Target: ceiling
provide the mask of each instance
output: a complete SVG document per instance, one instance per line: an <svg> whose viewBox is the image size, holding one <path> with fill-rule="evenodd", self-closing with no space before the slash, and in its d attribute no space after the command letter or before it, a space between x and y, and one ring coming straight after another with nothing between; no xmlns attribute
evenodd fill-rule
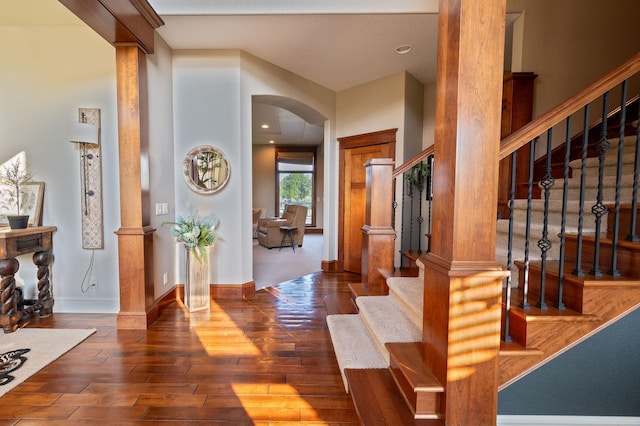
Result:
<svg viewBox="0 0 640 426"><path fill-rule="evenodd" d="M349 0L238 0L148 0L165 23L157 30L172 49L240 49L336 92L406 70L424 84L434 83L437 45L437 0ZM282 144L318 144L323 141L323 123L310 121L298 105L277 102L272 99L260 99L254 102L254 143L267 144L271 141ZM53 26L78 24L78 20L56 0L0 0L0 25L40 25ZM412 46L407 54L398 54L394 49L404 45ZM270 128L265 130L259 126L269 122Z"/></svg>
<svg viewBox="0 0 640 426"><path fill-rule="evenodd" d="M240 49L336 92L406 70L423 83L434 82L435 76L437 21L437 7L432 0L409 1L399 0L390 6L388 1L370 0L352 0L348 2L333 0L314 1L286 0L180 0L148 0L164 21L158 32L172 49ZM323 122L308 122L295 105L286 105L254 99L253 108L253 144L320 144L324 137ZM412 46L407 54L397 54L395 48L405 45ZM259 127L268 122L269 130Z"/></svg>

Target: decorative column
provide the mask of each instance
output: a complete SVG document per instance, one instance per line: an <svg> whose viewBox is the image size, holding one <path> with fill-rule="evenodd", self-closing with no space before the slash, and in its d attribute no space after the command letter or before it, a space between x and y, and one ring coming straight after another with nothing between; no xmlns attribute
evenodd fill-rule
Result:
<svg viewBox="0 0 640 426"><path fill-rule="evenodd" d="M117 318L117 327L123 329L145 329L157 319L158 314L154 299L153 266L153 229L150 225L148 143L148 116L146 66L146 57L137 45L116 46L116 63L120 184L120 205L121 227L116 233L118 237L119 276L120 282L120 311Z"/></svg>
<svg viewBox="0 0 640 426"><path fill-rule="evenodd" d="M393 256L395 232L392 221L393 183L392 175L395 162L391 159L379 159L375 158L365 162L367 199L365 218L365 225L363 226L361 276L362 281L367 287L370 295L377 295L388 294L385 276L379 271L393 271Z"/></svg>
<svg viewBox="0 0 640 426"><path fill-rule="evenodd" d="M439 0L439 15L433 187L433 228L431 252L425 255L425 284L423 330L423 341L427 365L446 388L439 410L448 425L495 425L497 412L497 375L500 340L501 297L503 272L495 260L497 187L506 0Z"/></svg>

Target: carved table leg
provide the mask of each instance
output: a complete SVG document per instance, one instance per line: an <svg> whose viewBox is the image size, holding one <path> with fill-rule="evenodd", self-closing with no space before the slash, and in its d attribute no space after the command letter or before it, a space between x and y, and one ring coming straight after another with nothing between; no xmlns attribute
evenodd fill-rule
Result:
<svg viewBox="0 0 640 426"><path fill-rule="evenodd" d="M5 333L9 333L16 330L18 321L17 302L15 280L14 276L19 268L19 262L13 258L0 260L0 275L1 279L0 290L1 307L0 322Z"/></svg>
<svg viewBox="0 0 640 426"><path fill-rule="evenodd" d="M54 258L52 251L41 251L34 253L33 258L34 263L38 268L37 274L38 282L38 293L37 302L39 306L39 317L46 317L51 314L54 301L52 294L50 280L49 281L50 272L49 265L53 262Z"/></svg>

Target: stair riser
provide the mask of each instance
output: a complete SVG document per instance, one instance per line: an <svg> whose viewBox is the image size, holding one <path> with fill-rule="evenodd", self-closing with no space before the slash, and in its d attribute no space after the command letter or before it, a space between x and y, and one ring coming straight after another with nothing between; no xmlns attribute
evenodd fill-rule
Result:
<svg viewBox="0 0 640 426"><path fill-rule="evenodd" d="M570 282L563 281L562 300L566 308L579 312L583 312L583 287L577 286ZM532 265L529 274L529 282L528 303L532 306L537 306L540 300L540 294L541 272L538 265ZM558 299L558 278L557 271L549 271L545 280L545 303L549 306L555 306ZM523 279L521 279L520 288L523 288Z"/></svg>
<svg viewBox="0 0 640 426"><path fill-rule="evenodd" d="M617 263L616 267L622 275L635 278L640 279L640 271L637 269L640 264L640 251L628 251L623 247L619 247L617 254ZM602 274L606 274L611 268L612 252L610 240L603 240L600 245L599 260L598 264ZM582 249L582 269L585 274L588 274L594 263L594 257L595 247L592 239L583 240ZM577 237L571 236L567 238L565 247L566 258L574 263L577 256Z"/></svg>
<svg viewBox="0 0 640 426"><path fill-rule="evenodd" d="M631 231L631 216L632 210L630 205L620 206L619 225L619 230L618 235L619 239L624 240ZM612 239L613 237L614 220L615 218L613 208L610 208L607 217L607 238ZM640 237L640 208L637 208L636 214L635 235Z"/></svg>
<svg viewBox="0 0 640 426"><path fill-rule="evenodd" d="M395 382L398 386L415 418L439 418L438 412L440 404L440 392L416 392L401 372L399 367L395 362L393 358L391 358L390 370Z"/></svg>

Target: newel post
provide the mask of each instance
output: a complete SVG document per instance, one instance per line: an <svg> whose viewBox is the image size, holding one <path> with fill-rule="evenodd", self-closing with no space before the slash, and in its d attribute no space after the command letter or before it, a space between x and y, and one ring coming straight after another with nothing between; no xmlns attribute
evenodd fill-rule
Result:
<svg viewBox="0 0 640 426"><path fill-rule="evenodd" d="M393 270L393 258L395 231L392 225L393 181L392 174L395 162L391 159L374 158L365 163L366 175L366 204L365 223L362 229L363 234L362 241L362 256L361 273L362 281L367 287L370 295L389 294L384 275L379 271L384 270L389 271Z"/></svg>

